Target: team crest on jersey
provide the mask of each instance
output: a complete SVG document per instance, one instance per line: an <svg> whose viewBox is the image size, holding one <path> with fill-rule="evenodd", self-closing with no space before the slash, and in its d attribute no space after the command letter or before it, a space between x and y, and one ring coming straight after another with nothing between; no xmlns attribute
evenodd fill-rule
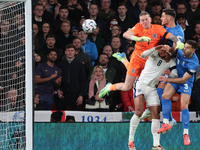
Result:
<svg viewBox="0 0 200 150"><path fill-rule="evenodd" d="M135 29L135 27L131 28L134 29Z"/></svg>
<svg viewBox="0 0 200 150"><path fill-rule="evenodd" d="M135 69L132 69L131 72L134 73L135 73Z"/></svg>
<svg viewBox="0 0 200 150"><path fill-rule="evenodd" d="M157 33L153 33L152 36L155 40L157 37Z"/></svg>

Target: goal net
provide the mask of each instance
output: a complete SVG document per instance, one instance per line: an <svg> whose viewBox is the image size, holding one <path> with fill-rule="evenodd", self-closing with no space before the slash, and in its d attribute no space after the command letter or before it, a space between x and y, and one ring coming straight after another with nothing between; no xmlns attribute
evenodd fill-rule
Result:
<svg viewBox="0 0 200 150"><path fill-rule="evenodd" d="M27 131L26 122L26 117L28 117L26 113L26 104L32 100L31 95L28 96L30 97L28 100L26 93L26 81L27 77L26 73L27 71L26 56L26 45L25 38L26 40L25 27L25 2L9 2L1 1L0 4L0 87L0 124L0 149L5 150L26 149L26 129ZM32 78L30 75L30 81ZM33 66L28 66L31 68Z"/></svg>

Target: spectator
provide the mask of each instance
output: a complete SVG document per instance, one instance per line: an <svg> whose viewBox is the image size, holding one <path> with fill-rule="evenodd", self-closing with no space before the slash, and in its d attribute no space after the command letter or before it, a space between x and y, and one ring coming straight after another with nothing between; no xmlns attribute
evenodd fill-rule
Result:
<svg viewBox="0 0 200 150"><path fill-rule="evenodd" d="M111 37L108 39L106 39L107 43L106 44L110 45L111 43L112 38L115 37L119 37L121 42L121 48L125 50L126 48L127 43L128 45L128 41L122 37L121 36L121 29L120 25L116 24L117 25L113 25L111 29Z"/></svg>
<svg viewBox="0 0 200 150"><path fill-rule="evenodd" d="M47 62L41 64L40 63L36 69L35 74L35 82L36 86L35 91L39 93L40 95L40 100L43 105L45 105L45 106L47 110L51 110L54 104L53 91L54 93L54 86L57 88L59 88L61 84L61 78L62 72L55 64L55 62L57 58L57 54L55 50L51 50L47 56L48 60Z"/></svg>
<svg viewBox="0 0 200 150"><path fill-rule="evenodd" d="M116 13L111 7L110 9L111 4L111 0L101 0L100 4L101 2L101 8L98 13L98 16L104 20L106 21L104 22L107 22L111 16L115 14Z"/></svg>
<svg viewBox="0 0 200 150"><path fill-rule="evenodd" d="M88 35L88 38L91 42L95 43L96 47L97 47L98 55L99 57L99 55L102 51L104 46L105 46L105 41L101 36L99 33L99 28L98 25L94 32Z"/></svg>
<svg viewBox="0 0 200 150"><path fill-rule="evenodd" d="M77 27L73 27L71 30L71 32L74 37L78 37L78 33L79 29Z"/></svg>
<svg viewBox="0 0 200 150"><path fill-rule="evenodd" d="M34 55L35 59L35 70L39 64L46 62L46 57L45 57L43 52L39 50L36 50Z"/></svg>
<svg viewBox="0 0 200 150"><path fill-rule="evenodd" d="M42 30L41 31L37 36L39 40L40 46L42 49L43 47L46 43L46 36L48 33L52 33L50 23L45 21L46 22L43 22L42 26Z"/></svg>
<svg viewBox="0 0 200 150"><path fill-rule="evenodd" d="M127 15L127 7L126 3L122 2L120 3L119 4L117 9L119 20L119 22L118 23L121 28L121 34L122 36L124 32L128 30L128 29L133 27L136 23L131 17L128 13Z"/></svg>
<svg viewBox="0 0 200 150"><path fill-rule="evenodd" d="M106 84L106 76L105 76L103 68L100 66L95 66L91 76L90 82L87 84L89 85L87 89L88 89L88 97L86 101L86 103L85 110L87 111L104 112L109 112L109 106L111 98L112 97L101 98L100 99L98 95L100 91L100 90L104 88ZM107 56L105 53L105 55L101 54L99 59L103 58ZM108 56L107 59L108 61ZM114 72L109 72L112 73Z"/></svg>
<svg viewBox="0 0 200 150"><path fill-rule="evenodd" d="M34 44L35 48L33 49L39 50L40 48L39 40L37 36L38 32L39 32L39 28L38 28L37 24L33 23L34 39Z"/></svg>
<svg viewBox="0 0 200 150"><path fill-rule="evenodd" d="M154 0L152 4L152 10L153 14L156 14L161 15L162 6L159 0Z"/></svg>
<svg viewBox="0 0 200 150"><path fill-rule="evenodd" d="M93 67L96 59L97 61L98 55L98 53L97 48L95 44L96 43L91 42L88 38L87 40L88 34L82 29L79 30L78 38L80 38L82 46L82 48L83 52L84 52L90 56L92 63Z"/></svg>
<svg viewBox="0 0 200 150"><path fill-rule="evenodd" d="M120 37L113 37L111 41L111 46L113 50L113 53L120 52L120 53L125 52L126 52L126 49L122 49L121 46L121 42ZM126 46L125 45L125 47L126 47Z"/></svg>
<svg viewBox="0 0 200 150"><path fill-rule="evenodd" d="M62 49L64 53L66 45L72 43L72 42L75 37L72 35L71 36L70 29L71 29L70 25L70 21L66 20L62 22L61 25L61 32L57 35L56 40L56 46L61 49Z"/></svg>
<svg viewBox="0 0 200 150"><path fill-rule="evenodd" d="M134 19L137 24L139 21L139 15L142 11L146 11L147 12L152 16L153 12L149 9L147 9L148 2L147 1L147 0L138 0L137 5L138 3L139 8L134 10L132 14L131 15L132 19L133 17L133 21Z"/></svg>
<svg viewBox="0 0 200 150"><path fill-rule="evenodd" d="M189 5L191 6L187 9L186 14L192 18L192 20L196 21L199 20L200 12L200 8L198 7L200 2L198 1L200 0L189 0Z"/></svg>
<svg viewBox="0 0 200 150"><path fill-rule="evenodd" d="M32 19L33 23L37 24L37 25L39 29L39 31L42 31L42 25L44 21L48 21L44 16L44 9L42 5L40 4L36 4L33 9L33 16L32 14L33 18L33 21Z"/></svg>
<svg viewBox="0 0 200 150"><path fill-rule="evenodd" d="M193 27L194 26L187 26L186 23L186 15L184 14L178 14L177 17L177 21L182 28L184 32L185 37L184 38L185 42L186 41L189 39L193 39L191 38L195 35L195 31Z"/></svg>
<svg viewBox="0 0 200 150"><path fill-rule="evenodd" d="M71 29L75 27L76 26L78 25L72 20L69 20L68 15L69 17L69 13L68 8L67 6L60 6L59 9L59 13L56 17L52 24L53 28L54 35L55 33L56 35L60 33L61 32L61 28L60 30L62 22L67 20L71 23L70 24Z"/></svg>
<svg viewBox="0 0 200 150"><path fill-rule="evenodd" d="M152 18L152 24L156 24L161 25L161 19L160 21L161 16L158 14L154 14Z"/></svg>
<svg viewBox="0 0 200 150"><path fill-rule="evenodd" d="M198 42L198 40L200 37L200 21L197 21L195 25L195 30L196 34L191 38L194 40L197 42Z"/></svg>
<svg viewBox="0 0 200 150"><path fill-rule="evenodd" d="M113 67L109 66L109 59L107 54L105 53L101 53L98 60L99 61L99 65L102 67L104 72L106 76L106 80L107 78L108 82L113 83L117 82L118 78L117 80L117 76L116 71Z"/></svg>
<svg viewBox="0 0 200 150"><path fill-rule="evenodd" d="M24 18L23 14L15 13L13 20L13 24L14 23L11 27L13 29L17 29L15 30L14 31L13 35L15 35L17 40L21 38L20 35L25 32L25 25Z"/></svg>
<svg viewBox="0 0 200 150"><path fill-rule="evenodd" d="M46 40L45 44L41 50L44 54L46 58L47 56L49 53L49 52L53 50L56 51L57 55L56 64L60 61L61 61L62 58L64 54L64 52L54 44L56 43L55 37L56 38L54 34L50 33L46 35Z"/></svg>
<svg viewBox="0 0 200 150"><path fill-rule="evenodd" d="M106 28L106 22L101 18L97 15L99 11L98 6L96 3L92 3L89 7L89 11L88 9L89 14L89 18L94 20L97 24L97 25L99 28L99 32L102 36L104 32L105 32Z"/></svg>
<svg viewBox="0 0 200 150"><path fill-rule="evenodd" d="M200 38L198 38L198 43L196 44L198 44L197 48L195 52L199 60L200 63Z"/></svg>
<svg viewBox="0 0 200 150"><path fill-rule="evenodd" d="M126 73L126 69L124 65L115 58L112 56L113 52L112 47L110 45L106 45L105 47L104 45L103 52L104 54L105 52L108 56L109 60L109 67L113 67L116 71L118 79L116 80L121 81L123 82L124 80L124 72L123 74L124 70Z"/></svg>
<svg viewBox="0 0 200 150"><path fill-rule="evenodd" d="M79 38L75 38L73 41L73 44L75 48L76 54L75 53L75 58L82 62L84 64L85 68L86 75L90 75L89 74L91 71L93 67L91 61L91 59L89 55L83 52L81 46L82 48L81 40Z"/></svg>
<svg viewBox="0 0 200 150"><path fill-rule="evenodd" d="M48 0L38 0L38 4L41 4L43 6L44 10L44 14L43 15L46 21L50 22L51 24L54 19L54 16L53 15L50 11L49 9L50 3L49 5Z"/></svg>
<svg viewBox="0 0 200 150"><path fill-rule="evenodd" d="M104 35L102 35L106 42L107 44L107 38L108 40L111 36L111 30L113 26L114 25L118 24L119 20L119 18L115 15L114 15L110 17L107 23L106 31L105 31Z"/></svg>
<svg viewBox="0 0 200 150"><path fill-rule="evenodd" d="M82 27L83 22L87 19L86 18L85 16L81 16L80 18L79 25L79 29L83 28Z"/></svg>
<svg viewBox="0 0 200 150"><path fill-rule="evenodd" d="M66 47L65 53L66 55L66 59L59 62L58 66L59 66L62 71L62 81L60 89L57 90L58 96L56 105L58 110L67 110L68 106L70 107L70 110L80 110L80 106L82 105L83 101L83 97L85 94L85 90L86 78L84 66L79 60L75 59L75 47L72 45L74 44L68 44Z"/></svg>
<svg viewBox="0 0 200 150"><path fill-rule="evenodd" d="M55 112L54 111L51 115L50 122L61 122L61 119L63 115L63 113L59 111Z"/></svg>
<svg viewBox="0 0 200 150"><path fill-rule="evenodd" d="M187 15L186 10L187 12L187 8L184 2L179 2L177 6L176 12L177 10L177 15L180 14L185 14L186 16L186 26L194 26L194 22L191 17Z"/></svg>
<svg viewBox="0 0 200 150"><path fill-rule="evenodd" d="M47 8L53 15L55 20L55 15L58 15L55 13L58 6L59 8L61 6L60 2L59 4L57 0L48 0L49 6L49 8Z"/></svg>
<svg viewBox="0 0 200 150"><path fill-rule="evenodd" d="M138 9L139 7L137 3L138 0L127 0L126 5L127 3L127 9L128 9L127 13L132 16L131 14L132 14L134 10Z"/></svg>
<svg viewBox="0 0 200 150"><path fill-rule="evenodd" d="M13 55L14 55L13 60L14 60L18 59L22 61L22 58L24 62L25 56L25 35L23 32L20 36L19 34L20 39L19 40L19 44L16 48Z"/></svg>
<svg viewBox="0 0 200 150"><path fill-rule="evenodd" d="M65 122L76 122L75 119L75 117L73 116L67 115L66 118Z"/></svg>
<svg viewBox="0 0 200 150"><path fill-rule="evenodd" d="M68 0L69 15L69 19L73 20L77 23L75 24L79 24L79 18L82 16L84 16L88 14L87 10L82 9L85 8L81 6L77 1L78 0Z"/></svg>
<svg viewBox="0 0 200 150"><path fill-rule="evenodd" d="M1 107L0 110L3 111L7 112L18 111L24 111L25 109L23 102L24 101L20 101L18 97L18 92L16 88L12 87L11 87L8 92L6 96L6 99L2 101L1 105L0 106Z"/></svg>
<svg viewBox="0 0 200 150"><path fill-rule="evenodd" d="M34 110L46 110L45 104L44 106L40 101L40 94L36 92L35 91L34 100Z"/></svg>

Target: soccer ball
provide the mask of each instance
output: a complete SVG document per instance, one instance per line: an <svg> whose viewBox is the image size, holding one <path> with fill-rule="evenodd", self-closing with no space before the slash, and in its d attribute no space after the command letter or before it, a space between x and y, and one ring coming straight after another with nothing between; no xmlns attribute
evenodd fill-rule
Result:
<svg viewBox="0 0 200 150"><path fill-rule="evenodd" d="M82 27L82 29L87 33L93 33L94 31L97 27L97 25L95 21L91 19L87 19L83 22Z"/></svg>

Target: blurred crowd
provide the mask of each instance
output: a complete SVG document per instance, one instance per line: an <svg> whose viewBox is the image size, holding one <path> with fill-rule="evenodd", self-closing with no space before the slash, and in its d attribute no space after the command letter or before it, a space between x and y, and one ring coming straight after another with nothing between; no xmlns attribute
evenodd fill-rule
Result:
<svg viewBox="0 0 200 150"><path fill-rule="evenodd" d="M35 110L77 110L105 112L114 111L134 111L133 90L122 92L118 91L110 93L108 97L99 98L98 93L108 82L113 83L124 82L126 75L126 69L124 65L111 55L118 52L125 52L128 59L134 50L134 46L135 42L123 38L123 33L132 28L135 24L139 22L139 13L146 10L151 16L152 20L152 24L161 24L161 13L164 8L176 10L176 22L180 24L185 34L185 40L192 39L198 42L198 49L196 49L196 53L199 59L200 57L200 9L199 0L106 0L38 0L33 7L32 21L34 34L33 36L35 63L33 69L35 73L35 85L34 106ZM24 31L24 15L19 15L13 17L12 23L5 19L1 18L1 46L3 43L2 38L7 34L13 35L11 26L15 25L19 36L13 38L19 38L17 49L15 45L16 55L9 56L16 60L13 69L9 82L16 78L21 77L18 81L24 81L24 79L18 74L23 73L24 69L24 53L21 53L21 49L24 49L25 40ZM189 108L194 111L199 111L200 107L200 68L196 74L191 102ZM87 19L93 19L98 24L96 29L92 34L87 34L82 28L82 23ZM172 111L180 111L180 96L177 94L172 97ZM16 87L10 87L6 96L8 100L9 93L22 93L21 84ZM2 53L1 58L1 63L6 62L4 55L9 55ZM1 111L7 111L4 107ZM4 72L8 72L5 67Z"/></svg>

